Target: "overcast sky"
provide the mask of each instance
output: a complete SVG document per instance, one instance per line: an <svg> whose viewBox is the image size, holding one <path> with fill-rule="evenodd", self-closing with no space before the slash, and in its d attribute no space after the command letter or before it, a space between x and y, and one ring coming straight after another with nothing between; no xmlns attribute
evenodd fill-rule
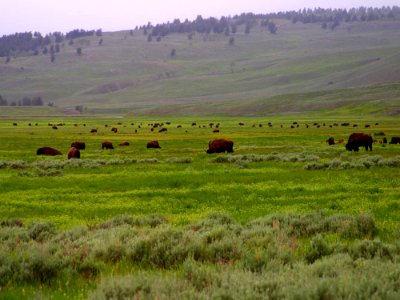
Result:
<svg viewBox="0 0 400 300"><path fill-rule="evenodd" d="M263 13L319 7L328 8L347 8L363 6L374 7L400 5L400 0L285 0L274 1L262 0L204 0L200 1L180 0L110 0L23 0L1 1L0 35L29 31L38 31L44 34L57 31L66 32L76 28L88 30L100 28L104 31L112 31L132 29L137 25L143 25L150 21L154 24L170 21L176 18L183 20L187 18L192 21L199 14L205 17L216 17L233 15L245 12Z"/></svg>

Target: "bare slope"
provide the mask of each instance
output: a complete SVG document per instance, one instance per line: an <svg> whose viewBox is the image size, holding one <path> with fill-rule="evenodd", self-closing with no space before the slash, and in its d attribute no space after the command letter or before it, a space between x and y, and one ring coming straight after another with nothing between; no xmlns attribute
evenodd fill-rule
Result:
<svg viewBox="0 0 400 300"><path fill-rule="evenodd" d="M305 111L343 106L349 104L380 104L376 100L390 100L389 110L399 105L398 85L388 84L400 81L398 64L400 60L400 22L386 22L350 23L342 25L333 31L321 29L320 25L296 24L277 20L278 34L274 35L259 27L253 29L250 35L245 35L241 27L235 35L235 45L228 45L229 36L196 34L191 41L184 35L170 35L159 41L147 42L146 36L138 31L132 36L125 32L104 33L102 37L103 45L98 45L99 37L78 38L72 46L64 44L52 64L49 55L43 55L12 59L9 63L0 65L0 94L10 100L18 100L25 96L42 96L45 101L54 101L61 109L83 104L93 111L109 112L138 113L196 112L213 113L215 108L219 113L238 114L265 114L289 111ZM357 88L357 95L362 94L364 86L374 86L384 84L391 90L389 98L376 92L374 87L368 88L376 97L364 97L365 101L348 103L336 96L325 104L313 103L322 100L311 93L311 100L304 105L309 92L325 91L329 95L344 95L354 99L353 88ZM76 47L82 47L84 53L79 56L76 52ZM171 56L171 49L176 49L176 56Z"/></svg>

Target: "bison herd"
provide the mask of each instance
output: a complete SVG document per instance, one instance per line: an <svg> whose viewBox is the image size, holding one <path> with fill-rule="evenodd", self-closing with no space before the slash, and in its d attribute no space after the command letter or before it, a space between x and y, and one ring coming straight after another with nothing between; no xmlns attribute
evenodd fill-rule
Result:
<svg viewBox="0 0 400 300"><path fill-rule="evenodd" d="M384 132L378 132L373 135L357 132L359 133L353 133L349 136L345 145L345 150L358 152L361 147L368 151L372 151L372 147L373 143L387 144L388 142ZM234 142L228 139L218 138L209 142L206 153L210 154L215 153L234 153L233 147ZM67 153L67 159L79 159L81 155L80 151L85 150L87 145L83 142L75 141L71 145ZM60 151L51 147L43 147L36 150L36 155L43 155L52 156L63 155ZM167 133L168 129L163 126L172 124L169 121L164 123L152 123L147 124L152 132L156 129L160 133ZM208 126L204 125L199 125L194 121L191 127L208 128L212 128L213 133L220 133L220 123L209 123ZM342 126L346 127L352 125L346 122L341 124L335 123L331 125L323 123L316 123L305 124L306 129L312 126L316 128L323 126L328 126L332 128L334 126ZM335 137L329 137L326 141L327 145L332 145L345 143L344 139L340 138L335 141ZM161 147L157 140L148 141L145 147L149 148L160 149ZM105 150L114 149L113 143L109 141L105 141L101 143L101 149ZM389 144L400 144L400 137L392 137ZM47 124L54 129L65 125L64 123L52 124ZM288 127L293 128L301 127L299 122L294 122ZM119 144L119 146L131 146L127 140ZM144 126L141 122L134 131L136 133ZM92 128L89 133L98 133L98 128ZM257 127L263 128L262 124L252 124L252 128ZM118 127L112 127L111 132L118 133ZM242 121L237 124L241 127L246 126ZM268 127L273 127L272 123L268 122ZM182 128L182 125L177 125L176 128ZM359 127L353 123L352 127ZM368 123L365 128L371 127ZM78 123L73 125L78 128ZM373 136L380 139L374 140ZM13 123L13 126L17 126L17 123ZM106 123L105 127L110 127ZM121 122L117 125L123 125ZM29 126L33 125L29 122ZM35 125L38 126L37 122ZM282 124L280 127L283 128Z"/></svg>

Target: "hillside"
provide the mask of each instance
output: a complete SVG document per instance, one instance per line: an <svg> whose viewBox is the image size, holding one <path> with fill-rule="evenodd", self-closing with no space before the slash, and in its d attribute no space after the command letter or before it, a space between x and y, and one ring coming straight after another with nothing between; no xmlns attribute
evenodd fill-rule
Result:
<svg viewBox="0 0 400 300"><path fill-rule="evenodd" d="M381 21L344 23L333 30L323 30L320 24L305 24L276 19L278 34L271 34L265 27L255 26L247 36L243 26L238 27L237 33L231 35L234 39L233 46L229 44L229 37L222 34L195 34L191 40L184 34L170 34L157 41L148 42L142 30L135 30L132 35L127 31L105 33L101 36L82 37L75 40L73 45L64 42L52 63L49 54L12 58L10 62L0 64L0 95L9 100L18 100L26 97L41 96L45 102L54 102L60 112L81 105L87 107L88 112L128 114L198 114L265 115L277 113L316 111L320 110L351 111L355 113L375 113L396 114L400 109L400 72L398 65L400 58L400 21ZM7 115L8 108L0 107L0 115ZM82 55L77 54L77 47L82 48ZM175 56L170 54L175 49Z"/></svg>

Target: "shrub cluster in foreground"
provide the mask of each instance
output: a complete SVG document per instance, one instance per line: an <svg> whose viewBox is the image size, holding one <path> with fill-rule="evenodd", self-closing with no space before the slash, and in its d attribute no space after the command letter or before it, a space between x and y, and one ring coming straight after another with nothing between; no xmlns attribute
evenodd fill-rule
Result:
<svg viewBox="0 0 400 300"><path fill-rule="evenodd" d="M335 169L361 169L375 167L400 167L400 156L389 158L384 158L378 155L373 156L365 155L359 158L346 159L346 157L342 158L336 158L332 160L324 162L313 162L305 165L303 169L307 170Z"/></svg>
<svg viewBox="0 0 400 300"><path fill-rule="evenodd" d="M345 298L364 299L374 297L393 299L400 296L400 241L385 243L377 239L378 229L371 215L326 215L320 211L308 215L292 214L274 214L253 221L243 226L225 215L214 214L185 226L170 225L165 218L158 216L135 218L128 216L120 216L99 224L58 231L52 223L35 222L25 226L19 219L4 219L0 224L0 288L19 284L50 284L55 280L68 277L92 279L97 277L111 265L126 264L143 271L125 277L109 279L105 277L91 296L95 299L155 298L159 299L174 298L202 299L211 297L228 299L249 298L259 299L268 297L274 299L326 298L335 295ZM165 270L159 274L154 270Z"/></svg>
<svg viewBox="0 0 400 300"><path fill-rule="evenodd" d="M129 165L137 163L158 163L181 164L188 164L192 162L192 158L182 157L173 157L165 160L166 161L161 161L156 158L139 159L127 158L122 159L118 158L108 159L87 159L83 160L77 159L67 160L45 159L40 160L30 163L22 160L0 161L0 169L5 168L21 170L18 176L25 177L32 177L55 176L63 176L63 170L76 168L91 169L98 168L102 166Z"/></svg>

